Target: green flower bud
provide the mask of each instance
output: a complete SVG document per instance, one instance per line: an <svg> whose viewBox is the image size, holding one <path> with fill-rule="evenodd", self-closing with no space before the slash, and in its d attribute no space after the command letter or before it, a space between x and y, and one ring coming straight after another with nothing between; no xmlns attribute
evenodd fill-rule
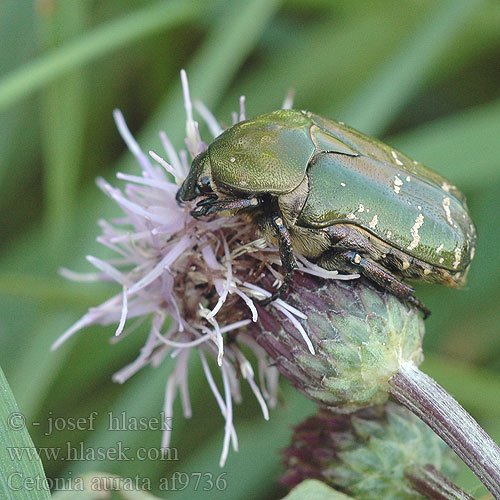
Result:
<svg viewBox="0 0 500 500"><path fill-rule="evenodd" d="M388 381L398 370L402 362L411 361L417 365L423 360L421 345L424 333L424 323L418 311L389 293L382 291L363 279L347 281L321 279L313 276L296 273L285 300L308 317L301 323L314 348L313 354L292 322L274 308L259 308L258 324L250 332L273 359L280 372L294 383L297 389L321 406L336 412L352 412L364 407L384 403L388 397Z"/></svg>
<svg viewBox="0 0 500 500"><path fill-rule="evenodd" d="M362 410L350 415L339 415L323 410L296 427L291 446L284 453L287 472L281 479L282 483L290 488L308 478L316 478L355 497L365 500L416 500L422 498L414 489L408 475L420 475L424 468L433 467L449 478L456 474L456 455L423 422L401 406L389 402L384 405Z"/></svg>

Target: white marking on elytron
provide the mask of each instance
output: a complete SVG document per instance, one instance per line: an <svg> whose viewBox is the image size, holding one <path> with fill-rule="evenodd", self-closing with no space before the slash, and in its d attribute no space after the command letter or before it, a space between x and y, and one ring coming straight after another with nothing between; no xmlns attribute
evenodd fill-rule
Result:
<svg viewBox="0 0 500 500"><path fill-rule="evenodd" d="M442 242L436 249L436 251L435 249L436 254L440 254L444 247L444 245Z"/></svg>
<svg viewBox="0 0 500 500"><path fill-rule="evenodd" d="M439 262L441 265L444 261L444 258L441 257L439 260Z"/></svg>
<svg viewBox="0 0 500 500"><path fill-rule="evenodd" d="M451 201L449 197L444 197L442 203L444 209L446 214L447 220L448 221L450 225L454 226L453 220L452 220L451 216L450 207L450 203Z"/></svg>
<svg viewBox="0 0 500 500"><path fill-rule="evenodd" d="M401 268L403 271L409 268L410 266L410 265L409 261L404 260L402 263L402 267Z"/></svg>
<svg viewBox="0 0 500 500"><path fill-rule="evenodd" d="M342 125L345 125L345 122L339 121L338 123Z"/></svg>
<svg viewBox="0 0 500 500"><path fill-rule="evenodd" d="M356 218L356 217L354 213L350 213L346 215L346 218L350 220L352 220Z"/></svg>
<svg viewBox="0 0 500 500"><path fill-rule="evenodd" d="M412 250L417 247L420 241L420 236L418 233L418 231L423 224L424 220L424 216L421 214L419 214L416 219L415 222L410 231L413 238L412 242L408 245L407 249Z"/></svg>
<svg viewBox="0 0 500 500"><path fill-rule="evenodd" d="M343 187L346 187L346 184L343 182L342 182L339 184Z"/></svg>
<svg viewBox="0 0 500 500"><path fill-rule="evenodd" d="M401 188L400 187L403 183L403 181L397 176L399 175L395 175L394 180L394 190L396 194L399 194Z"/></svg>
<svg viewBox="0 0 500 500"><path fill-rule="evenodd" d="M359 207L357 211L361 213L364 212L365 209L363 204L359 204Z"/></svg>
<svg viewBox="0 0 500 500"><path fill-rule="evenodd" d="M446 192L449 192L450 190L450 188L455 187L451 185L446 182L443 182L442 187L441 185L442 189Z"/></svg>
<svg viewBox="0 0 500 500"><path fill-rule="evenodd" d="M471 250L470 254L471 256L471 261L474 257L475 253L475 247L472 247Z"/></svg>
<svg viewBox="0 0 500 500"><path fill-rule="evenodd" d="M407 204L410 206L413 204L411 202L407 200Z"/></svg>
<svg viewBox="0 0 500 500"><path fill-rule="evenodd" d="M360 255L358 254L356 254L353 259L356 264L359 264L360 263L362 259Z"/></svg>
<svg viewBox="0 0 500 500"><path fill-rule="evenodd" d="M419 163L419 162L415 160L412 162L416 165L420 164Z"/></svg>
<svg viewBox="0 0 500 500"><path fill-rule="evenodd" d="M378 223L378 216L376 215L375 214L369 224L369 226L371 229L375 229Z"/></svg>
<svg viewBox="0 0 500 500"><path fill-rule="evenodd" d="M235 157L231 157L230 160L231 163L233 163L237 160L236 159Z"/></svg>
<svg viewBox="0 0 500 500"><path fill-rule="evenodd" d="M393 157L396 163L397 164L401 166L404 164L399 160L399 159L396 152L393 150L392 149L391 154Z"/></svg>
<svg viewBox="0 0 500 500"><path fill-rule="evenodd" d="M455 259L453 263L453 267L455 270L458 266L460 262L461 256L461 249L457 247L454 251Z"/></svg>
<svg viewBox="0 0 500 500"><path fill-rule="evenodd" d="M406 181L409 182L411 181L411 177L409 175L406 177Z"/></svg>
<svg viewBox="0 0 500 500"><path fill-rule="evenodd" d="M386 232L387 238L391 238L392 236L392 232L389 230Z"/></svg>
<svg viewBox="0 0 500 500"><path fill-rule="evenodd" d="M241 186L245 187L246 186L248 185L247 181L243 180L240 181Z"/></svg>
<svg viewBox="0 0 500 500"><path fill-rule="evenodd" d="M368 209L367 207L366 212L369 213L370 211L369 207Z"/></svg>
<svg viewBox="0 0 500 500"><path fill-rule="evenodd" d="M420 212L422 209L422 208L419 204L417 207Z"/></svg>

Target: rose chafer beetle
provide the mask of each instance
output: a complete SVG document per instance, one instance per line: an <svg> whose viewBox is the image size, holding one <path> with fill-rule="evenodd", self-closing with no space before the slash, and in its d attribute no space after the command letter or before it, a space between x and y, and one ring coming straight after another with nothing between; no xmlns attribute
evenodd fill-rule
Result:
<svg viewBox="0 0 500 500"><path fill-rule="evenodd" d="M197 218L221 211L231 215L241 214L256 225L267 240L278 244L284 275L283 284L265 303L277 298L287 287L296 264L293 254L294 250L326 269L360 273L380 286L421 309L427 317L430 311L413 295L414 290L402 280L420 280L458 287L464 284L467 272L474 253L476 231L467 211L465 199L459 190L445 179L394 149L343 124L306 111L278 110L237 124L226 130L193 160L189 174L176 195L179 202L201 199L190 213Z"/></svg>

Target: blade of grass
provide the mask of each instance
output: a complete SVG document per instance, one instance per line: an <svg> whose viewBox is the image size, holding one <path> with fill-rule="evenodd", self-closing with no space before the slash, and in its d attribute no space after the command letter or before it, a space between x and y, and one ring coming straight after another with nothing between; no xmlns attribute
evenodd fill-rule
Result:
<svg viewBox="0 0 500 500"><path fill-rule="evenodd" d="M35 450L34 445L26 428L25 416L21 413L2 370L0 370L0 497L11 500L31 500L35 491L38 500L50 500L50 492L44 488L45 475L42 464Z"/></svg>
<svg viewBox="0 0 500 500"><path fill-rule="evenodd" d="M475 107L445 118L430 123L391 138L387 141L425 164L432 164L435 169L461 187L471 191L479 189L484 185L492 183L492 178L500 179L499 161L500 157L500 143L498 139L500 108L500 99L482 106Z"/></svg>
<svg viewBox="0 0 500 500"><path fill-rule="evenodd" d="M24 65L3 78L0 82L0 112L10 106L26 97L33 92L54 81L63 75L113 51L120 48L172 26L188 21L203 13L203 8L199 2L184 0L177 0L169 2L160 1L107 23L72 41L67 44Z"/></svg>
<svg viewBox="0 0 500 500"><path fill-rule="evenodd" d="M377 135L383 131L400 111L426 79L438 61L443 52L462 28L468 18L483 4L483 0L445 0L430 11L426 22L399 52L387 62L377 74L369 80L363 88L357 91L352 99L345 106L345 111L339 114L346 122L368 134Z"/></svg>
<svg viewBox="0 0 500 500"><path fill-rule="evenodd" d="M59 253L57 249L62 248L69 233L74 210L77 202L78 187L83 151L83 141L87 115L85 107L87 102L86 95L85 73L78 69L46 88L42 94L41 104L42 154L43 159L44 217L45 228L53 245L49 256L57 262ZM38 16L43 47L56 47L70 40L84 31L87 23L89 5L79 0L68 0L62 3L55 4L50 13Z"/></svg>

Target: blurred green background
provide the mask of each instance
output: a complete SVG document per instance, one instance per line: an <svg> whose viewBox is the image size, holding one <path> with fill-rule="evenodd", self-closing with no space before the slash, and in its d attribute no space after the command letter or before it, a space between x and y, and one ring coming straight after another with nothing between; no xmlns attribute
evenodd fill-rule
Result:
<svg viewBox="0 0 500 500"><path fill-rule="evenodd" d="M68 283L56 274L60 266L88 272L85 254L107 255L94 241L99 232L95 220L118 214L114 206L94 185L97 174L115 183L114 174L119 169L135 173L139 170L119 137L112 119L112 109L119 107L145 150L161 151L157 132L163 128L179 148L183 145L184 119L178 70L186 67L193 97L199 98L227 124L241 94L246 96L248 117L279 108L287 89L296 89L295 106L343 121L394 146L447 177L465 193L480 237L465 290L417 286L419 296L433 312L427 323L425 370L459 400L500 443L500 258L500 4L495 0L282 0L99 0L3 0L0 4L0 245L0 363L28 422L41 422L40 426L27 425L36 446L97 446L158 447L161 432L112 432L107 429L107 413L157 417L163 403L165 381L172 366L165 362L159 369L145 369L122 387L110 381L113 373L136 357L147 331L138 331L116 346L108 344L114 328L91 328L77 335L55 353L49 353L50 344L88 308L118 291L111 287ZM288 444L291 426L313 411L313 405L297 394L283 381L282 402L266 423L248 390L234 420L240 441L240 453L230 453L226 468L227 490L193 491L192 484L183 491L152 492L170 498L276 498L285 494L275 481L280 471L279 450ZM127 477L149 477L153 486L176 471L221 474L218 464L223 434L223 421L196 359L189 374L195 415L185 422L177 404L172 445L178 449L179 461L83 461L43 460L48 477L74 477L86 471L107 471ZM60 431L47 435L47 417L87 417L93 410L99 414L94 431ZM485 491L464 467L458 482L478 496Z"/></svg>

